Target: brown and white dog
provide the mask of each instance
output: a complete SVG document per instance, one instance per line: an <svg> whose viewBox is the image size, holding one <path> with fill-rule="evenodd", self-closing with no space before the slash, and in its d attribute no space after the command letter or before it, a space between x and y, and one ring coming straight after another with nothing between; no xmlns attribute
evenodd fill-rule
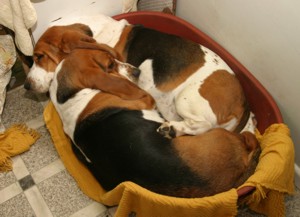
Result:
<svg viewBox="0 0 300 217"><path fill-rule="evenodd" d="M25 83L25 88L39 92L49 91L51 99L62 120L65 133L70 137L73 143L73 149L78 158L84 162L105 190L111 190L123 181L132 181L154 192L177 197L199 197L211 195L228 190L241 184L252 174L255 168L259 151L259 146L257 140L251 133L245 132L241 134L234 133L220 128L213 129L200 135L177 137L170 140L155 131L164 121L154 108L154 101L152 97L133 83L120 76L122 71L136 70L127 65L115 60L118 56L115 51L108 47L94 43L85 44L87 40L84 35L86 28L80 24L70 27L56 27L48 29L38 41L34 50L34 66L29 73ZM68 40L64 39L64 30L69 35L75 35Z"/></svg>
<svg viewBox="0 0 300 217"><path fill-rule="evenodd" d="M239 132L248 131L253 133L256 126L253 115L250 111L241 86L238 80L231 69L219 56L209 49L201 45L174 35L164 33L138 25L129 25L126 20L118 21L104 15L100 15L96 18L82 18L82 23L88 23L95 34L95 39L100 43L104 43L116 49L121 55L123 61L131 64L141 69L141 74L136 76L138 86L150 93L155 100L159 111L167 121L159 128L161 132L167 135L175 130L177 136L185 134L196 135L204 132L210 129L221 127L231 131Z"/></svg>
<svg viewBox="0 0 300 217"><path fill-rule="evenodd" d="M158 109L167 121L158 129L163 133L169 134L170 130L174 129L177 136L186 134L195 135L205 132L210 129L220 127L232 131L239 132L247 130L254 133L255 125L253 121L253 115L250 111L241 86L233 72L225 62L214 52L203 46L188 40L172 35L139 26L126 25L115 47L124 58L122 60L140 68L142 74L127 75L127 77L136 82L138 86L145 90L152 95L156 102Z"/></svg>

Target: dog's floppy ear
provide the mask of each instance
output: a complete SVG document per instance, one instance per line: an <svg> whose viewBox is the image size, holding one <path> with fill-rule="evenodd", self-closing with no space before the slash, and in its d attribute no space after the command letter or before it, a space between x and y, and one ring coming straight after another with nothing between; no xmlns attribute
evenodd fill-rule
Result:
<svg viewBox="0 0 300 217"><path fill-rule="evenodd" d="M135 100L140 99L148 95L145 91L141 89L136 85L130 81L126 79L109 73L103 72L101 68L99 66L99 72L96 72L94 68L92 73L88 73L90 77L89 77L87 86L94 89L98 89L103 91L117 96L123 99L128 100Z"/></svg>
<svg viewBox="0 0 300 217"><path fill-rule="evenodd" d="M109 46L105 44L97 43L99 44L95 44L95 49L104 51L109 53L112 57L116 59L121 60L121 56L116 50Z"/></svg>
<svg viewBox="0 0 300 217"><path fill-rule="evenodd" d="M89 83L90 87L104 91L120 97L121 98L127 100L133 100L140 99L148 95L145 91L141 89L135 84L127 79L122 77L115 74L108 73L110 65L110 62L114 61L114 60L118 54L115 50L107 45L103 44L98 44L98 49L109 53L112 56L104 58L102 55L94 55L93 60L100 68L93 70L99 70L92 73L95 78L89 79L90 85ZM107 60L112 59L109 61L104 61L105 58Z"/></svg>
<svg viewBox="0 0 300 217"><path fill-rule="evenodd" d="M63 35L60 48L63 52L69 54L72 50L77 49L87 49L100 50L105 51L109 53L115 58L119 60L121 59L121 58L120 54L115 51L114 49L109 46L105 44L101 44L97 43L95 39L87 35L81 33L67 32L63 34Z"/></svg>
<svg viewBox="0 0 300 217"><path fill-rule="evenodd" d="M64 60L60 69L57 73L57 80L59 81L57 87L56 98L57 96L57 102L62 104L63 103L64 103L76 93L79 89L78 87L74 86L73 82L70 76L71 71L73 74L75 71L79 69L72 64L71 64L69 60Z"/></svg>
<svg viewBox="0 0 300 217"><path fill-rule="evenodd" d="M66 31L63 35L61 41L60 46L59 48L65 53L69 53L73 50L77 48L95 49L96 40L90 36L87 35L83 33L75 31Z"/></svg>
<svg viewBox="0 0 300 217"><path fill-rule="evenodd" d="M112 75L108 73L107 73L100 75L99 73L96 80L95 78L93 85L93 87L112 94L118 96L123 99L128 100L135 100L143 98L144 96L148 94L142 90L130 81L126 79Z"/></svg>
<svg viewBox="0 0 300 217"><path fill-rule="evenodd" d="M246 132L241 133L241 135L244 141L244 143L248 152L250 152L257 148L259 145L259 143L257 139L254 134L253 134L249 132L245 131Z"/></svg>

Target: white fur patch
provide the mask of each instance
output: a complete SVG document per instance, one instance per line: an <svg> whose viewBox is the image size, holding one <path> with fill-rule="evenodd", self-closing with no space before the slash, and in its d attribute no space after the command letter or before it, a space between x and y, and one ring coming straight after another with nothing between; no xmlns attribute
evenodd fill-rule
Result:
<svg viewBox="0 0 300 217"><path fill-rule="evenodd" d="M62 61L58 66L55 73L54 78L51 84L49 91L51 100L53 103L62 121L63 125L64 132L68 135L73 142L74 144L81 152L85 157L87 161L87 162L91 163L90 159L89 159L76 143L74 141L74 133L76 125L77 120L79 116L83 110L94 96L101 91L98 90L88 89L87 88L82 90L75 94L75 96L69 99L64 103L61 103L63 104L57 102L57 94L56 96L58 84L57 77L57 76L61 68L64 61Z"/></svg>
<svg viewBox="0 0 300 217"><path fill-rule="evenodd" d="M54 72L48 72L44 69L38 66L34 63L29 72L27 76L27 80L29 80L31 85L31 90L35 91L39 93L44 93L48 91L51 83L54 76Z"/></svg>
<svg viewBox="0 0 300 217"><path fill-rule="evenodd" d="M57 102L57 91L58 85L57 76L59 72L64 61L62 61L58 66L56 70L54 78L49 90L50 96L53 103L62 120L65 133L74 141L74 131L76 126L76 122L79 116L83 110L94 96L98 93L100 92L100 90L96 90L90 89L87 88L82 90L75 94L72 98L68 99L65 103L61 103L63 104Z"/></svg>
<svg viewBox="0 0 300 217"><path fill-rule="evenodd" d="M142 110L143 116L144 119L160 123L163 123L165 120L161 117L157 111L158 110Z"/></svg>
<svg viewBox="0 0 300 217"><path fill-rule="evenodd" d="M141 74L140 75L137 83L139 87L143 89L153 96L156 102L157 108L162 115L166 120L181 120L181 118L177 113L174 102L175 95L179 92L176 89L170 92L163 92L157 89L154 83L152 64L153 60L149 59L147 59L140 65L139 69L141 70Z"/></svg>
<svg viewBox="0 0 300 217"><path fill-rule="evenodd" d="M118 73L126 78L131 81L135 83L132 77L134 77L129 75L129 71L131 72L132 70L137 69L137 68L132 65L131 64L122 62L116 59L115 60L115 61L118 65Z"/></svg>
<svg viewBox="0 0 300 217"><path fill-rule="evenodd" d="M97 34L93 35L97 42L102 43L104 43L112 47L114 47L117 43L118 42L123 31L123 30L128 23L127 21L123 19L119 21L114 20L114 19L111 18L106 20L107 22L103 24L101 29Z"/></svg>
<svg viewBox="0 0 300 217"><path fill-rule="evenodd" d="M51 23L50 26L57 26L68 25L76 23L81 23L89 26L93 33L93 36L98 43L103 43L108 45L112 47L114 47L119 40L120 36L121 35L124 28L129 23L124 19L118 21L109 16L102 14L96 14L98 15L90 16L69 16L64 17L61 19Z"/></svg>
<svg viewBox="0 0 300 217"><path fill-rule="evenodd" d="M251 111L250 116L245 126L241 131L242 132L243 132L247 131L252 133L255 134L256 124L254 121L255 117L255 116Z"/></svg>

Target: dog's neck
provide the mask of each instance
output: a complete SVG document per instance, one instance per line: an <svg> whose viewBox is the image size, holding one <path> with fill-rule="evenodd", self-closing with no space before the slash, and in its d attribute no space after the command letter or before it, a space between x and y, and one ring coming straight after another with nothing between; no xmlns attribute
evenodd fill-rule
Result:
<svg viewBox="0 0 300 217"><path fill-rule="evenodd" d="M65 132L73 141L74 143L73 136L76 125L76 122L79 116L86 106L95 95L101 91L99 90L95 90L87 88L81 90L77 92L74 96L63 103L59 103L57 100L57 94L59 82L58 77L58 75L63 63L63 60L58 66L55 72L54 77L50 85L49 92L51 100L55 107L62 121L64 130Z"/></svg>

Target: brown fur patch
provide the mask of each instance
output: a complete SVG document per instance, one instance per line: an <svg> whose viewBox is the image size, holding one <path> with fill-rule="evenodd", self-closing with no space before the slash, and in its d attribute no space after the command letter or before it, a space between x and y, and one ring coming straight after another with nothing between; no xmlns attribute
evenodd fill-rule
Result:
<svg viewBox="0 0 300 217"><path fill-rule="evenodd" d="M39 46L37 46L34 52L33 59L36 65L42 68L48 72L54 72L57 66L61 60L62 59L60 54L59 53L55 48L44 44L45 43L40 43Z"/></svg>
<svg viewBox="0 0 300 217"><path fill-rule="evenodd" d="M73 25L61 26L54 26L47 29L40 38L36 44L34 51L34 61L37 65L41 67L47 71L54 71L59 62L67 56L73 49L78 48L97 49L97 45L96 41L92 37L92 33L89 27L85 25L81 24L71 24Z"/></svg>
<svg viewBox="0 0 300 217"><path fill-rule="evenodd" d="M222 124L228 122L231 118L236 118L238 124L243 115L245 108L246 103L245 102L245 97L241 85L236 77L225 70L217 70L205 79L204 82L199 89L199 93L209 102L210 106L215 114L217 118L218 124Z"/></svg>
<svg viewBox="0 0 300 217"><path fill-rule="evenodd" d="M151 99L146 97L142 99L134 100L125 100L117 96L111 94L105 93L98 93L88 104L86 107L82 112L78 118L77 123L94 113L102 110L102 109L114 107L119 108L124 108L132 110L152 109L150 108L149 107L149 102L146 101Z"/></svg>
<svg viewBox="0 0 300 217"><path fill-rule="evenodd" d="M174 77L168 81L159 85L157 88L162 91L165 92L166 92L170 91L174 89L179 85L184 82L194 73L201 67L203 66L205 62L204 59L204 54L203 56L199 56L199 61L193 62L191 61L190 65L189 65L184 69L183 69Z"/></svg>
<svg viewBox="0 0 300 217"><path fill-rule="evenodd" d="M216 192L220 192L224 189L231 188L247 170L247 166L249 162L248 156L249 154L244 143L244 139L238 135L220 128L218 129L214 129L203 134L195 136L188 136L178 137L174 139L175 149L177 150L179 155L183 160L192 170L206 179L212 184L211 186Z"/></svg>

